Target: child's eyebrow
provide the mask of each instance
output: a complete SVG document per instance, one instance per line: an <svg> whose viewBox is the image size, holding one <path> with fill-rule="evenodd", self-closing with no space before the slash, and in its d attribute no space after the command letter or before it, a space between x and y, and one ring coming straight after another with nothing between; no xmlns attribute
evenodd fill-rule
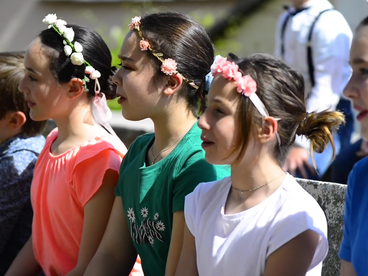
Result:
<svg viewBox="0 0 368 276"><path fill-rule="evenodd" d="M25 67L25 69L31 72L36 74L40 74L40 73L33 69L28 67Z"/></svg>
<svg viewBox="0 0 368 276"><path fill-rule="evenodd" d="M131 58L124 56L118 55L118 58L123 61L130 61L132 62L135 61Z"/></svg>

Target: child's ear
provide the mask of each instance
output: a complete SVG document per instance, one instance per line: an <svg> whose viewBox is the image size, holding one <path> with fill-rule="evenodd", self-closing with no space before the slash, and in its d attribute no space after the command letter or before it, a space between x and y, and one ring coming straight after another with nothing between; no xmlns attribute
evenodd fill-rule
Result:
<svg viewBox="0 0 368 276"><path fill-rule="evenodd" d="M278 124L276 119L273 117L265 117L263 126L260 130L258 135L261 142L262 143L266 143L272 140L276 136Z"/></svg>
<svg viewBox="0 0 368 276"><path fill-rule="evenodd" d="M20 111L15 111L17 112L12 112L7 115L7 125L9 129L16 130L21 129L22 127L25 123L27 119L24 113Z"/></svg>
<svg viewBox="0 0 368 276"><path fill-rule="evenodd" d="M176 92L181 86L183 82L183 79L181 75L179 74L174 74L168 78L165 89L164 90L164 94L168 96L175 94Z"/></svg>
<svg viewBox="0 0 368 276"><path fill-rule="evenodd" d="M82 80L78 78L74 78L70 80L69 85L68 97L72 99L76 98L77 97L82 94L83 94L84 90L83 84L83 80Z"/></svg>

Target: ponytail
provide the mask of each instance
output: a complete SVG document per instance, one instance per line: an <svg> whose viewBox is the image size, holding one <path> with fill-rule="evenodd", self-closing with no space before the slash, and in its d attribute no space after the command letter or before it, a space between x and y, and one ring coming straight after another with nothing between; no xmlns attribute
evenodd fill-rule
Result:
<svg viewBox="0 0 368 276"><path fill-rule="evenodd" d="M303 135L307 137L310 141L310 152L312 159L313 164L316 169L315 159L314 161L313 152L322 153L330 142L332 146L333 152L331 159L332 162L336 155L335 145L333 139L332 133L338 130L339 126L345 123L345 119L343 113L336 111L331 111L323 110L325 111L308 113L301 121L296 131L296 135Z"/></svg>

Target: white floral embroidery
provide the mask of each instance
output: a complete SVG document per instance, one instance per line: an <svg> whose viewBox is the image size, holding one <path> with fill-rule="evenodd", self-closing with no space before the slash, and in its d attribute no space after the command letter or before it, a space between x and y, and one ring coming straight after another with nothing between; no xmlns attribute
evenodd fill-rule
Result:
<svg viewBox="0 0 368 276"><path fill-rule="evenodd" d="M148 239L151 245L153 246L154 242L154 240L152 236L148 236Z"/></svg>
<svg viewBox="0 0 368 276"><path fill-rule="evenodd" d="M129 208L127 212L129 220L132 222L136 221L135 220L135 216L133 208Z"/></svg>
<svg viewBox="0 0 368 276"><path fill-rule="evenodd" d="M157 220L159 218L159 214L157 213L155 213L154 218L154 220Z"/></svg>
<svg viewBox="0 0 368 276"><path fill-rule="evenodd" d="M143 218L147 218L148 214L148 209L145 207L144 206L141 210L141 214Z"/></svg>
<svg viewBox="0 0 368 276"><path fill-rule="evenodd" d="M163 222L162 221L158 221L156 224L156 228L160 231L164 231L165 230L165 226Z"/></svg>

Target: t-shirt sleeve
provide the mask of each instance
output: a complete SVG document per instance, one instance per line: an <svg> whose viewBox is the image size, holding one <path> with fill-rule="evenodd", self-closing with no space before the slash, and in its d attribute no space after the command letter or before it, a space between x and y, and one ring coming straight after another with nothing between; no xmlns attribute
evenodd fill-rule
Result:
<svg viewBox="0 0 368 276"><path fill-rule="evenodd" d="M172 206L173 212L184 211L184 204L185 196L193 191L198 184L202 182L210 182L218 179L218 174L216 170L212 164L207 163L203 156L202 152L198 151L188 158L185 163L181 170L177 176L174 183L173 194L173 201Z"/></svg>
<svg viewBox="0 0 368 276"><path fill-rule="evenodd" d="M316 202L312 202L309 200L304 201L301 197L300 199L287 200L282 206L275 223L268 246L267 257L279 248L300 234L309 229L314 231L320 235L320 238L310 268L311 269L323 261L328 252L327 229L327 221L325 215L322 210Z"/></svg>
<svg viewBox="0 0 368 276"><path fill-rule="evenodd" d="M345 205L344 216L343 237L342 242L340 247L339 256L342 259L346 261L351 262L351 254L350 233L350 223L352 199L352 195L354 186L355 178L355 173L354 169L353 169L349 176L348 180L348 184L347 188Z"/></svg>
<svg viewBox="0 0 368 276"><path fill-rule="evenodd" d="M122 158L112 149L106 149L76 165L73 171L73 179L72 184L75 191L77 198L83 207L93 196L98 190L101 187L106 170L112 170L118 173Z"/></svg>
<svg viewBox="0 0 368 276"><path fill-rule="evenodd" d="M194 191L188 194L185 198L184 212L186 224L189 230L192 234L194 236L196 236L195 221L196 212L195 211L199 209L197 208L196 207L196 199L199 192L200 184Z"/></svg>

